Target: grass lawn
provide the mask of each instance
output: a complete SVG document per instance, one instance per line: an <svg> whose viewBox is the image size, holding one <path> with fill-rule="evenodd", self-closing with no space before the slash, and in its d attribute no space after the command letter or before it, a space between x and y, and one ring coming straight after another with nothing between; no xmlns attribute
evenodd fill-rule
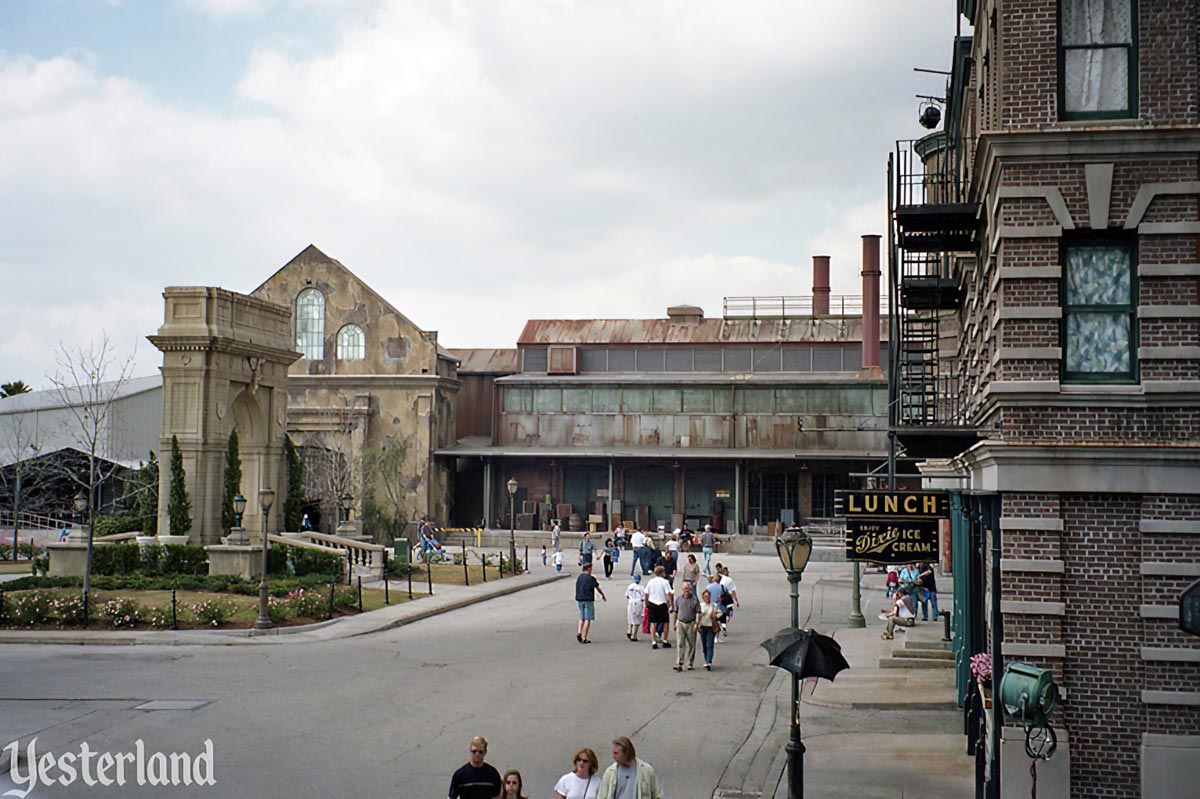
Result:
<svg viewBox="0 0 1200 799"><path fill-rule="evenodd" d="M27 575L31 573L31 566L29 561L20 561L15 563L11 561L0 561L0 574L18 574Z"/></svg>
<svg viewBox="0 0 1200 799"><path fill-rule="evenodd" d="M465 585L463 565L439 564L429 564L433 584L454 585ZM418 591L419 586L423 594L427 581L424 564L417 563L412 577L414 597ZM484 575L483 568L479 565L469 565L467 569L470 585L476 585L484 582ZM499 567L488 565L486 573L488 583L500 579ZM408 577L402 576L392 576L392 581L406 581ZM507 567L506 562L505 578L512 576Z"/></svg>

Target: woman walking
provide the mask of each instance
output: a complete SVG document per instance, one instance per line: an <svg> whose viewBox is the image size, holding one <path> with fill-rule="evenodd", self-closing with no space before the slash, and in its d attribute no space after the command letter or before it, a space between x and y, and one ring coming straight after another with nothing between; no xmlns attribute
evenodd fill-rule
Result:
<svg viewBox="0 0 1200 799"><path fill-rule="evenodd" d="M698 595L698 583L700 575L700 567L694 554L688 553L686 556L686 561L680 570L681 577L684 584L690 583L692 586L693 594Z"/></svg>
<svg viewBox="0 0 1200 799"><path fill-rule="evenodd" d="M613 573L615 548L613 540L609 538L604 541L603 556L603 566L606 579L611 579Z"/></svg>
<svg viewBox="0 0 1200 799"><path fill-rule="evenodd" d="M529 799L523 792L523 779L519 771L514 769L510 769L503 774L503 788L502 799Z"/></svg>
<svg viewBox="0 0 1200 799"><path fill-rule="evenodd" d="M720 609L711 601L711 591L703 590L696 623L701 642L705 670L710 671L713 659L715 638L720 628Z"/></svg>
<svg viewBox="0 0 1200 799"><path fill-rule="evenodd" d="M600 780L596 775L598 768L598 758L595 752L589 748L583 748L575 754L572 771L562 776L554 787L556 799L596 799L599 789Z"/></svg>

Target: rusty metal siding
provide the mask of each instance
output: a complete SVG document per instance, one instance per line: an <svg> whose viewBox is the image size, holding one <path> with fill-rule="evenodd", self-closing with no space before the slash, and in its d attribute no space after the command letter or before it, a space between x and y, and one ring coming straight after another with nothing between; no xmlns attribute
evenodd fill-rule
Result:
<svg viewBox="0 0 1200 799"><path fill-rule="evenodd" d="M456 422L455 439L480 436L490 437L492 433L493 394L494 376L485 374L469 374L460 376L461 383L456 399Z"/></svg>
<svg viewBox="0 0 1200 799"><path fill-rule="evenodd" d="M834 316L765 321L750 319L705 319L698 321L679 321L667 319L628 319L528 320L518 339L518 346L627 344L632 345L696 344L729 342L742 343L820 342L861 342L862 321L860 316ZM887 340L886 319L881 319L880 340Z"/></svg>

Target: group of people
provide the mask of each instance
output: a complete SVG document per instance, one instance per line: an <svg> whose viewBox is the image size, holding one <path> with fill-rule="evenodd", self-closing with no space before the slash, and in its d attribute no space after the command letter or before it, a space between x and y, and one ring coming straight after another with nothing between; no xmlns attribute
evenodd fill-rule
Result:
<svg viewBox="0 0 1200 799"><path fill-rule="evenodd" d="M741 607L737 587L726 566L717 563L712 575L703 574L694 553L686 553L684 569L669 571L663 563L656 564L646 585L642 586L642 573L635 572L625 592L626 605L627 640L639 642L639 632L650 636L653 650L672 648L670 630L674 629L676 652L675 671L694 670L698 639L705 669L711 672L716 642L724 640L735 609ZM595 618L595 594L599 593L602 601L607 602L607 596L593 574L591 561L584 561L575 586L575 597L579 616L576 639L578 643L589 645L591 625ZM674 585L678 575L681 584L677 593Z"/></svg>
<svg viewBox="0 0 1200 799"><path fill-rule="evenodd" d="M647 762L638 757L633 743L628 737L622 736L611 740L612 764L600 775L598 756L593 749L585 747L575 752L571 769L558 780L553 789L556 799L663 799L655 769ZM488 743L482 736L470 739L470 760L452 775L448 799L527 799L522 778L520 770L510 769L503 774L486 762Z"/></svg>
<svg viewBox="0 0 1200 799"><path fill-rule="evenodd" d="M895 629L914 626L917 618L917 609L921 611L923 621L929 621L931 606L933 618L937 619L939 613L935 570L931 562L919 562L899 567L889 564L885 584L886 597L891 600L891 606L880 613L880 619L887 622L887 630L880 636L885 639L893 639Z"/></svg>

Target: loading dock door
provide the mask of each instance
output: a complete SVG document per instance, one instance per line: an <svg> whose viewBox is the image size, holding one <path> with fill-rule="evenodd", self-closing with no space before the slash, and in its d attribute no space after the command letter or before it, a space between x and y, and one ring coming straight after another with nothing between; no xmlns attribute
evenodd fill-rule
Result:
<svg viewBox="0 0 1200 799"><path fill-rule="evenodd" d="M722 523L718 532L727 530L733 517L734 469L730 467L711 466L689 468L684 473L685 490L685 517L690 520L698 520L701 525L708 523L714 511L718 491L728 492L728 497L718 500L723 503Z"/></svg>
<svg viewBox="0 0 1200 799"><path fill-rule="evenodd" d="M637 466L625 469L623 498L624 502L623 519L634 519L635 508L639 505L650 505L650 525L653 530L657 524L669 525L674 511L674 473L672 469L662 466Z"/></svg>
<svg viewBox="0 0 1200 799"><path fill-rule="evenodd" d="M591 502L596 501L598 492L608 488L608 467L601 465L577 465L564 467L563 486L563 501L571 504L573 512L580 515L586 526Z"/></svg>

